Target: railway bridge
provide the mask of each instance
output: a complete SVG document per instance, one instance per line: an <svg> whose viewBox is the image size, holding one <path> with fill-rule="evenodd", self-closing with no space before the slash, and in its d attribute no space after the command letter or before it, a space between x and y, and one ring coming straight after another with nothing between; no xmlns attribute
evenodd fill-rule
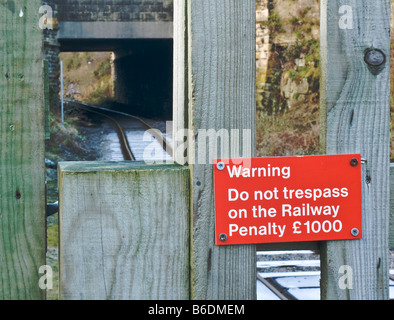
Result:
<svg viewBox="0 0 394 320"><path fill-rule="evenodd" d="M154 116L162 116L170 118L172 110L172 76L173 0L103 0L99 1L87 0L52 0L42 3L52 9L52 18L50 27L44 29L45 56L49 63L50 86L53 97L57 97L59 90L59 52L110 51L114 53L115 84L115 99L119 102Z"/></svg>

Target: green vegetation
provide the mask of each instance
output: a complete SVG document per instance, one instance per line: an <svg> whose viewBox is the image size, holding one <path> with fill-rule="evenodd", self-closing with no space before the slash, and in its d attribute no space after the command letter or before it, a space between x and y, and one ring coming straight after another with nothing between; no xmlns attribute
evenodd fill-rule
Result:
<svg viewBox="0 0 394 320"><path fill-rule="evenodd" d="M84 102L94 104L100 104L114 99L114 83L112 71L112 57L110 52L75 52L71 53L61 53L60 57L64 62L64 83L65 97L69 99L75 99Z"/></svg>
<svg viewBox="0 0 394 320"><path fill-rule="evenodd" d="M266 21L265 25L269 30L270 34L273 34L283 32L283 26L281 21L277 13L276 12L272 12L268 18L267 23Z"/></svg>
<svg viewBox="0 0 394 320"><path fill-rule="evenodd" d="M279 15L275 10L271 10L269 19L266 25L269 29L272 44L268 66L265 90L265 97L257 111L257 152L259 156L303 155L319 153L319 97L320 75L320 44L313 31L320 24L311 14L312 7L308 6L293 12ZM277 39L290 39L286 42Z"/></svg>
<svg viewBox="0 0 394 320"><path fill-rule="evenodd" d="M108 59L99 63L96 68L93 72L94 77L98 80L101 80L101 78L109 76L111 76L111 63Z"/></svg>
<svg viewBox="0 0 394 320"><path fill-rule="evenodd" d="M102 85L103 86L98 87L95 91L91 93L90 97L88 98L86 102L93 105L99 105L112 100L112 85L107 82Z"/></svg>
<svg viewBox="0 0 394 320"><path fill-rule="evenodd" d="M74 54L70 57L69 57L64 61L65 71L71 71L71 70L79 68L81 65L81 63L77 55L75 54Z"/></svg>
<svg viewBox="0 0 394 320"><path fill-rule="evenodd" d="M59 237L58 232L58 213L52 216L47 218L47 265L51 266L53 273L53 290L47 290L47 300L58 300L59 278L58 250L57 249L59 245L58 242Z"/></svg>
<svg viewBox="0 0 394 320"><path fill-rule="evenodd" d="M270 6L270 16L265 25L269 28L272 45L266 78L264 97L257 110L257 156L269 156L315 154L319 154L319 102L320 68L319 20L318 16L319 8L319 0L313 7L304 5L302 0L296 1L274 0ZM394 81L391 81L391 97L390 101L391 109L391 161L394 162ZM291 86L303 86L307 81L308 87L307 93L291 92ZM392 36L391 55L391 76L394 80L394 39ZM258 79L264 78L258 75Z"/></svg>

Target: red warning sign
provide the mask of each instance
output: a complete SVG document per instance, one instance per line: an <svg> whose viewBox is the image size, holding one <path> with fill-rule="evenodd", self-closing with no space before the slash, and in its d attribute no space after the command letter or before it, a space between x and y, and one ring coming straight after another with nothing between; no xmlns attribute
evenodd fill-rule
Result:
<svg viewBox="0 0 394 320"><path fill-rule="evenodd" d="M361 155L334 155L326 156L285 157L219 160L215 162L214 176L215 182L215 199L216 241L217 245L227 245L265 243L356 239L362 238L361 166Z"/></svg>

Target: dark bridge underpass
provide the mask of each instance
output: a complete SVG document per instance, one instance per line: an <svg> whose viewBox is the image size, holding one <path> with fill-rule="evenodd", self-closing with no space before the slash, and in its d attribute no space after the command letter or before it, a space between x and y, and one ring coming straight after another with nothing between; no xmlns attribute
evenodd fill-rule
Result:
<svg viewBox="0 0 394 320"><path fill-rule="evenodd" d="M98 39L67 39L63 40L59 39L60 46L60 50L64 52L101 51L111 51L115 53L114 67L115 71L115 100L120 104L116 107L124 109L122 111L128 112L137 115L151 118L155 117L165 119L172 119L172 71L173 43L172 39Z"/></svg>

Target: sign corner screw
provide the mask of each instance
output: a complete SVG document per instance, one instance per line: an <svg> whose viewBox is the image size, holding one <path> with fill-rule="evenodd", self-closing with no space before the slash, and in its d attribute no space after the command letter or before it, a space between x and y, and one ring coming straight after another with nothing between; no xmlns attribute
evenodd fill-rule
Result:
<svg viewBox="0 0 394 320"><path fill-rule="evenodd" d="M359 234L359 230L357 228L353 228L351 231L351 234L355 237L357 237Z"/></svg>
<svg viewBox="0 0 394 320"><path fill-rule="evenodd" d="M358 166L359 162L358 159L354 158L352 159L351 159L350 163L352 167L354 167Z"/></svg>
<svg viewBox="0 0 394 320"><path fill-rule="evenodd" d="M220 162L218 163L217 164L217 169L221 171L224 170L225 166L224 162Z"/></svg>
<svg viewBox="0 0 394 320"><path fill-rule="evenodd" d="M225 242L227 239L227 235L223 233L219 235L219 240L223 242Z"/></svg>

